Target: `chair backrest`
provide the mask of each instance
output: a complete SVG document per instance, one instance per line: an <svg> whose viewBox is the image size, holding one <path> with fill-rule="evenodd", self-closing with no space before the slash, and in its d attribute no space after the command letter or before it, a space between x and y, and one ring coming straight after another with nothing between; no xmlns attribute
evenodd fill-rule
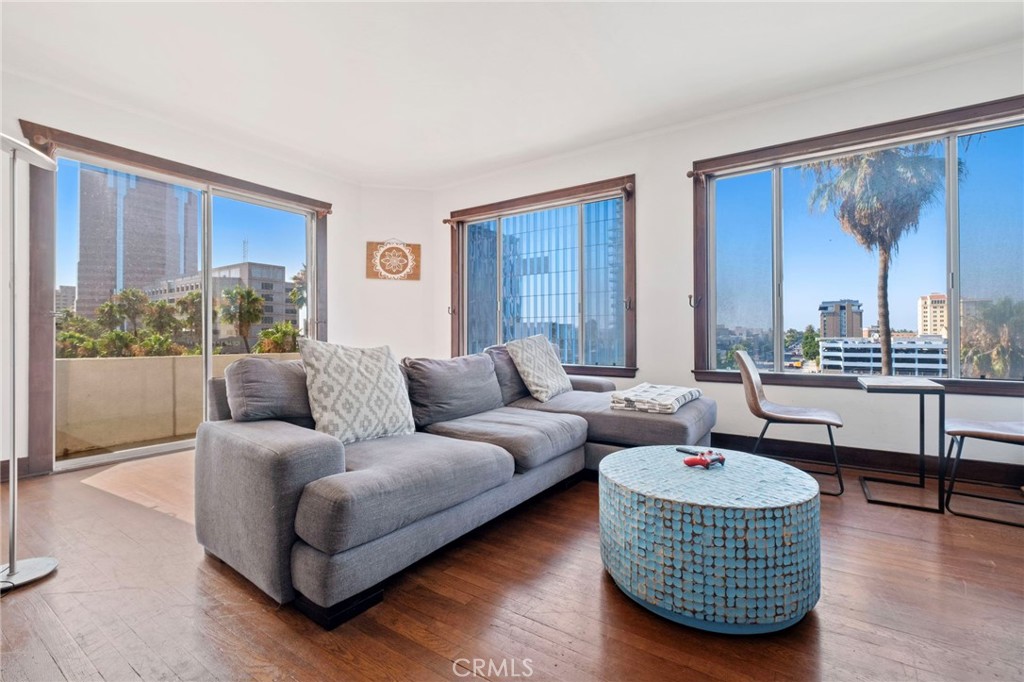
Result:
<svg viewBox="0 0 1024 682"><path fill-rule="evenodd" d="M762 406L766 399L759 373L753 361L746 351L736 351L735 355L739 368L744 388L746 401L751 412L755 416L762 419L767 418Z"/></svg>

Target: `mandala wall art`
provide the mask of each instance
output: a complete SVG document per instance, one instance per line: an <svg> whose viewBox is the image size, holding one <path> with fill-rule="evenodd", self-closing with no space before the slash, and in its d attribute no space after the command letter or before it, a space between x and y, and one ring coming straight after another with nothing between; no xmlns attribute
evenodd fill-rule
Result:
<svg viewBox="0 0 1024 682"><path fill-rule="evenodd" d="M367 242L367 248L366 277L372 279L397 280L419 280L421 260L420 253L421 245L405 243L399 240L391 239L382 242Z"/></svg>

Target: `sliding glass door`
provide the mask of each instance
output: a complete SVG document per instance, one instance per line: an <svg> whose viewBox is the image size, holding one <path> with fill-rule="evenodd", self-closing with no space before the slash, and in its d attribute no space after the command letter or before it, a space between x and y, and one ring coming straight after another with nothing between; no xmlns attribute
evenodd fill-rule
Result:
<svg viewBox="0 0 1024 682"><path fill-rule="evenodd" d="M204 415L204 377L223 375L224 367L241 353L268 353L280 358L295 352L296 338L307 331L308 291L312 216L242 196L220 194L210 186L188 184L80 158L58 158L56 233L56 281L53 310L55 326L55 448L57 461L129 451L141 454L179 448L193 436ZM211 315L210 334L205 334L205 314ZM203 210L212 201L212 212Z"/></svg>

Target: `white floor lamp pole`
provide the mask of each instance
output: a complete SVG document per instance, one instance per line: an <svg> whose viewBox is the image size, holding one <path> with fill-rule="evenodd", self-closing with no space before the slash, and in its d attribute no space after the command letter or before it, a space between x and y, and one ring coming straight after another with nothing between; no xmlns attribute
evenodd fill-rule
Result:
<svg viewBox="0 0 1024 682"><path fill-rule="evenodd" d="M57 166L53 160L27 145L6 135L1 134L3 152L10 154L10 227L8 265L9 288L10 358L10 411L9 500L10 504L8 530L9 534L9 565L0 566L0 592L4 592L47 576L57 568L58 561L51 557L40 557L17 560L17 510L18 502L17 431L16 412L17 396L15 379L17 366L15 327L17 314L15 303L16 297L15 265L17 258L15 253L18 218L17 200L18 196L17 163L20 159L33 166L54 172Z"/></svg>

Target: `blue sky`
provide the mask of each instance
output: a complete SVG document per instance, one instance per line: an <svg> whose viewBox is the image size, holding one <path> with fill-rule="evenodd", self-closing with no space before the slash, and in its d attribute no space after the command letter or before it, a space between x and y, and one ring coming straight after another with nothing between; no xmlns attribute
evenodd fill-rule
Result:
<svg viewBox="0 0 1024 682"><path fill-rule="evenodd" d="M962 297L991 298L1006 296L1024 299L1024 127L1019 126L960 139L959 154L966 168L959 195L960 208ZM809 211L807 200L815 180L796 168L783 169L783 263L785 328L805 328L809 323L817 328L819 302L850 297L863 303L865 327L877 321L877 254L866 250L841 230L832 212ZM771 321L771 179L768 171L721 180L716 183L719 325L769 328ZM934 292L946 293L946 253L945 192L922 212L919 230L902 238L890 270L889 289L892 328L916 330L917 297Z"/></svg>
<svg viewBox="0 0 1024 682"><path fill-rule="evenodd" d="M248 240L248 257L250 261L286 266L286 279L290 279L302 266L306 259L305 216L298 214L215 195L213 205L213 266L219 266L243 261L243 240ZM57 285L77 285L77 267L79 255L79 184L78 179L79 163L68 159L59 159L57 195Z"/></svg>

